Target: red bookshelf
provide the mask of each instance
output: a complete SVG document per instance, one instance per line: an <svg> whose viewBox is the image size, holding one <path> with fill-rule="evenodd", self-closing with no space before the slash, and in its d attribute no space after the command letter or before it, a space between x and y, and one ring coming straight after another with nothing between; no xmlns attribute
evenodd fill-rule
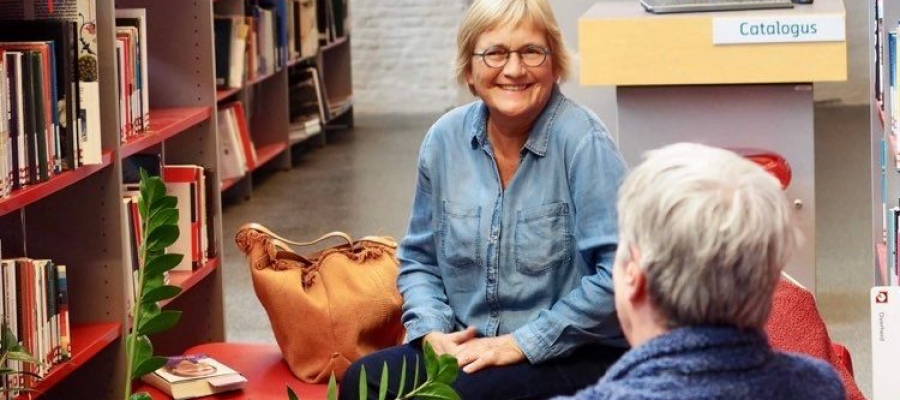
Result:
<svg viewBox="0 0 900 400"><path fill-rule="evenodd" d="M194 286L201 281L217 268L219 263L217 258L211 258L201 267L193 271L169 271L169 285L177 286L182 288L182 294L188 291ZM164 301L160 303L160 307L164 307L176 298L172 298Z"/></svg>
<svg viewBox="0 0 900 400"><path fill-rule="evenodd" d="M263 81L275 75L279 72L281 71L281 69L277 69L273 72L268 74L265 74L259 75L252 79L247 81L244 86L248 87L254 85Z"/></svg>
<svg viewBox="0 0 900 400"><path fill-rule="evenodd" d="M211 107L183 107L181 108L159 109L151 110L150 115L150 119L151 123L149 132L144 132L141 136L132 139L122 144L121 153L122 158L132 155L159 143L188 129L210 118L211 114Z"/></svg>
<svg viewBox="0 0 900 400"><path fill-rule="evenodd" d="M229 88L227 89L217 89L216 93L217 101L218 102L220 102L227 98L228 98L235 94L242 89L238 88Z"/></svg>
<svg viewBox="0 0 900 400"><path fill-rule="evenodd" d="M257 159L256 168L258 168L264 164L271 160L281 153L287 149L289 145L288 142L280 142L271 144L263 145L256 148L257 155Z"/></svg>
<svg viewBox="0 0 900 400"><path fill-rule="evenodd" d="M52 176L49 180L38 184L30 185L18 190L12 192L10 196L5 198L0 199L0 216L17 210L51 195L97 172L108 166L112 163L112 152L105 152L102 156L102 160L101 164L84 166Z"/></svg>
<svg viewBox="0 0 900 400"><path fill-rule="evenodd" d="M88 361L121 336L121 323L97 323L93 324L77 325L72 327L72 355L71 359L52 368L35 388L37 394L23 394L16 398L21 400L40 397L40 394L52 388L74 371Z"/></svg>

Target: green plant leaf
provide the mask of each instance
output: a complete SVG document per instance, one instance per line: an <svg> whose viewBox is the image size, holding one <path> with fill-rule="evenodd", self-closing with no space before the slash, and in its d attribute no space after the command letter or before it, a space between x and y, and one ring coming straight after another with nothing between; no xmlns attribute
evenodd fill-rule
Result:
<svg viewBox="0 0 900 400"><path fill-rule="evenodd" d="M162 225L148 231L148 235L146 244L149 251L160 251L172 245L177 239L180 233L178 227L175 225Z"/></svg>
<svg viewBox="0 0 900 400"><path fill-rule="evenodd" d="M41 365L42 364L38 359L34 357L26 351L10 351L6 353L7 360L13 360L20 361L37 365Z"/></svg>
<svg viewBox="0 0 900 400"><path fill-rule="evenodd" d="M151 219L158 218L158 214L161 210L172 209L177 209L177 197L171 196L162 196L151 204L149 210L149 214Z"/></svg>
<svg viewBox="0 0 900 400"><path fill-rule="evenodd" d="M153 353L152 345L146 336L136 336L128 335L126 342L126 346L130 349L134 341L138 342L134 346L134 351L133 358L129 367L129 371L131 372L131 378L135 379L139 378L143 375L137 375L136 370L137 370L137 366L143 363L152 357Z"/></svg>
<svg viewBox="0 0 900 400"><path fill-rule="evenodd" d="M361 368L359 383L359 400L368 400L368 384L366 370L364 364Z"/></svg>
<svg viewBox="0 0 900 400"><path fill-rule="evenodd" d="M452 387L444 383L435 382L424 385L422 389L417 394L415 398L427 400L431 399L438 400L460 400L459 396L452 388Z"/></svg>
<svg viewBox="0 0 900 400"><path fill-rule="evenodd" d="M299 398L289 385L287 388L288 399L291 400L299 400Z"/></svg>
<svg viewBox="0 0 900 400"><path fill-rule="evenodd" d="M180 254L164 254L148 259L144 268L144 274L145 278L163 274L164 272L172 269L178 265L182 260L184 256Z"/></svg>
<svg viewBox="0 0 900 400"><path fill-rule="evenodd" d="M171 329L178 321L181 315L181 311L167 310L161 312L144 323L139 326L137 334L141 335L150 335Z"/></svg>
<svg viewBox="0 0 900 400"><path fill-rule="evenodd" d="M432 379L436 382L451 384L456 380L459 370L457 358L449 354L442 354L438 359L438 370L436 374Z"/></svg>
<svg viewBox="0 0 900 400"><path fill-rule="evenodd" d="M158 357L151 357L141 362L139 366L135 369L133 375L132 374L133 379L137 379L145 375L165 366L167 362L166 358L156 356Z"/></svg>
<svg viewBox="0 0 900 400"><path fill-rule="evenodd" d="M15 347L19 345L18 341L16 339L15 334L9 327L4 324L2 332L2 341L0 341L2 344L2 351L8 351L15 350Z"/></svg>
<svg viewBox="0 0 900 400"><path fill-rule="evenodd" d="M336 379L334 373L332 372L331 376L328 383L327 390L327 400L337 400L337 388Z"/></svg>
<svg viewBox="0 0 900 400"><path fill-rule="evenodd" d="M143 199L150 204L152 204L165 195L166 191L165 185L158 176L148 176L146 180L142 178L139 184L139 190Z"/></svg>
<svg viewBox="0 0 900 400"><path fill-rule="evenodd" d="M415 359L414 376L414 380L413 385L411 389L418 387L419 383L419 358L417 354Z"/></svg>
<svg viewBox="0 0 900 400"><path fill-rule="evenodd" d="M179 215L179 211L175 209L164 209L157 212L151 211L151 217L149 218L147 228L148 232L152 232L162 226L177 226Z"/></svg>
<svg viewBox="0 0 900 400"><path fill-rule="evenodd" d="M153 303L164 300L173 298L180 294L182 290L181 288L176 286L166 285L154 289L144 293L141 301L145 303Z"/></svg>
<svg viewBox="0 0 900 400"><path fill-rule="evenodd" d="M130 396L130 400L153 400L151 396L148 393L144 392L141 392L133 394Z"/></svg>
<svg viewBox="0 0 900 400"><path fill-rule="evenodd" d="M384 362L380 381L379 391L379 395L378 400L385 400L386 398L388 386L388 367L386 362Z"/></svg>
<svg viewBox="0 0 900 400"><path fill-rule="evenodd" d="M429 343L423 341L423 347L425 359L425 363L426 373L427 380L434 380L439 368L439 361L437 356L435 352Z"/></svg>
<svg viewBox="0 0 900 400"><path fill-rule="evenodd" d="M145 276L143 282L143 286L142 293L146 293L150 291L159 287L165 286L165 276L162 274L157 274L152 276Z"/></svg>
<svg viewBox="0 0 900 400"><path fill-rule="evenodd" d="M400 379L398 386L397 396L402 397L404 393L405 388L405 384L407 365L407 360L405 356L402 361Z"/></svg>
<svg viewBox="0 0 900 400"><path fill-rule="evenodd" d="M141 222L147 219L149 214L148 211L147 204L143 197L139 195L138 198L138 208L139 214L141 218Z"/></svg>

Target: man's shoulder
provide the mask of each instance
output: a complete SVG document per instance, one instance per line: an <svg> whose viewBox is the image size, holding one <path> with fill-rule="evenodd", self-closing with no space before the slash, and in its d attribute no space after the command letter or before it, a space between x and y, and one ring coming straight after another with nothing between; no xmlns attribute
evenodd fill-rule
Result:
<svg viewBox="0 0 900 400"><path fill-rule="evenodd" d="M844 399L846 395L844 389L844 385L838 373L829 364L822 360L804 355L793 353L776 352L775 357L766 369L766 373L769 377L771 390L777 390L782 397L778 398L790 399L798 396L823 400L831 400Z"/></svg>

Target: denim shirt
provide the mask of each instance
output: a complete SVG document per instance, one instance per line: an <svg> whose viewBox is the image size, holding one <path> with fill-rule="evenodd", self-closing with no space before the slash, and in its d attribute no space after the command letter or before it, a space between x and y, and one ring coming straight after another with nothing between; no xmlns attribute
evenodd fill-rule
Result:
<svg viewBox="0 0 900 400"><path fill-rule="evenodd" d="M474 326L480 336L496 336L511 333L529 361L535 363L568 355L578 346L593 343L626 347L615 312L611 274L617 240L616 195L627 168L598 116L565 98L555 86L548 103L537 119L520 154L519 167L504 191L486 131L488 109L481 100L448 112L431 127L421 146L418 163L418 178L408 231L399 248L400 272L397 283L404 300L402 319L410 342L434 331L447 333Z"/></svg>

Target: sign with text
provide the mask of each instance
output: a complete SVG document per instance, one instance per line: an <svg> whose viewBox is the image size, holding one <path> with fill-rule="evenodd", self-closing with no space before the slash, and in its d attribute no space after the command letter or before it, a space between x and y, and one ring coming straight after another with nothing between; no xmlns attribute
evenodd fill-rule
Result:
<svg viewBox="0 0 900 400"><path fill-rule="evenodd" d="M845 41L846 32L844 15L823 15L821 16L797 16L733 17L727 17L713 18L713 43L717 45L730 44L765 43L816 42Z"/></svg>

